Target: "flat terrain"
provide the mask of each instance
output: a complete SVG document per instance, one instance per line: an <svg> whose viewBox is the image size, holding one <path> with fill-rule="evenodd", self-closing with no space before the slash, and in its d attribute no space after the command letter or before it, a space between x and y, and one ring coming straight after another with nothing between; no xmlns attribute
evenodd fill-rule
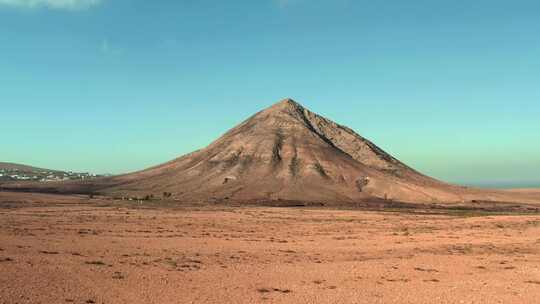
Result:
<svg viewBox="0 0 540 304"><path fill-rule="evenodd" d="M203 206L192 205L180 207L173 203L164 204L108 201L83 197L8 193L0 191L0 303L263 303L540 303L540 215L483 215L465 212L446 214L426 214L348 210L293 208Z"/></svg>

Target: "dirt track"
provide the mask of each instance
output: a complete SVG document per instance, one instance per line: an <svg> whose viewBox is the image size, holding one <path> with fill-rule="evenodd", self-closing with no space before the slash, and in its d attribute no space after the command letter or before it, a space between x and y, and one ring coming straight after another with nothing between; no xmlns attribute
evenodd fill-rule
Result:
<svg viewBox="0 0 540 304"><path fill-rule="evenodd" d="M485 216L481 217L407 214L357 211L251 207L247 208L213 207L149 208L139 205L103 206L100 201L81 198L0 193L0 303L314 303L540 303L540 216Z"/></svg>

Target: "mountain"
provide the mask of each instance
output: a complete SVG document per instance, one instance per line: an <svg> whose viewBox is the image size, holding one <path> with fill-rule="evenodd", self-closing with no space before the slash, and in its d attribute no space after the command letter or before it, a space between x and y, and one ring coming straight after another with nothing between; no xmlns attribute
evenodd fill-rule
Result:
<svg viewBox="0 0 540 304"><path fill-rule="evenodd" d="M500 203L534 204L534 209L540 201L540 193L479 189L448 184L424 175L407 166L352 130L312 112L291 99L285 99L254 115L229 131L207 147L163 164L141 171L123 175L84 180L44 183L17 183L3 184L0 190L11 191L35 191L39 192L103 194L108 196L170 198L180 201L259 203L299 202L313 204L353 204L367 202L401 202L458 206L486 203L496 207Z"/></svg>
<svg viewBox="0 0 540 304"><path fill-rule="evenodd" d="M285 99L256 114L228 132L207 147L164 164L142 171L113 178L106 192L117 194L160 195L164 192L170 192L174 198L181 200L275 201L280 200L320 202L352 202L375 198L420 202L455 201L463 200L459 194L461 187L446 184L421 174L385 152L370 141L349 129L310 111L291 99Z"/></svg>

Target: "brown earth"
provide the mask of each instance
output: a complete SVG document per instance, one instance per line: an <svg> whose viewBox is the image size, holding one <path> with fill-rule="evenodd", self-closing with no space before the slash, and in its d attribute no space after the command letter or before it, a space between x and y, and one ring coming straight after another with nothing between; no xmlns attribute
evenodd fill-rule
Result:
<svg viewBox="0 0 540 304"><path fill-rule="evenodd" d="M312 112L290 99L285 99L251 117L205 148L161 165L135 173L83 182L2 185L3 189L65 193L96 193L119 197L165 197L181 201L228 202L274 204L281 201L289 201L329 205L354 204L379 200L438 205L453 204L470 204L478 202L526 204L540 204L540 193L475 189L448 184L426 176L414 170L385 152L370 141L351 130Z"/></svg>
<svg viewBox="0 0 540 304"><path fill-rule="evenodd" d="M540 303L540 215L512 215L467 211L443 211L406 209L403 213L312 208L280 208L186 204L166 201L141 203L80 196L65 196L0 192L0 304L35 303L285 303Z"/></svg>

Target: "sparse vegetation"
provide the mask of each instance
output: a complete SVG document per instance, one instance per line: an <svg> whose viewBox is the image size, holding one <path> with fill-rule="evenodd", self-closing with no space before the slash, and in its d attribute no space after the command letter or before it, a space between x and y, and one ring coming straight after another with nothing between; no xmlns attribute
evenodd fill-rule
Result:
<svg viewBox="0 0 540 304"><path fill-rule="evenodd" d="M435 269L431 269L427 268L415 267L417 268L413 268L417 271L426 272L439 272L439 271Z"/></svg>
<svg viewBox="0 0 540 304"><path fill-rule="evenodd" d="M95 261L89 261L85 262L85 264L90 265L102 266L106 266L107 264L102 261L97 260Z"/></svg>
<svg viewBox="0 0 540 304"><path fill-rule="evenodd" d="M272 289L264 288L260 288L256 290L260 293L269 293L273 291L273 292L277 292L284 293L284 294L292 292L291 290L287 289L271 288Z"/></svg>
<svg viewBox="0 0 540 304"><path fill-rule="evenodd" d="M166 264L174 268L178 267L178 265L177 261L173 260L170 258L166 258L165 261Z"/></svg>
<svg viewBox="0 0 540 304"><path fill-rule="evenodd" d="M121 272L114 272L113 276L111 277L114 279L124 279L124 277Z"/></svg>
<svg viewBox="0 0 540 304"><path fill-rule="evenodd" d="M256 290L260 293L267 293L272 292L268 289L264 288L260 288Z"/></svg>

